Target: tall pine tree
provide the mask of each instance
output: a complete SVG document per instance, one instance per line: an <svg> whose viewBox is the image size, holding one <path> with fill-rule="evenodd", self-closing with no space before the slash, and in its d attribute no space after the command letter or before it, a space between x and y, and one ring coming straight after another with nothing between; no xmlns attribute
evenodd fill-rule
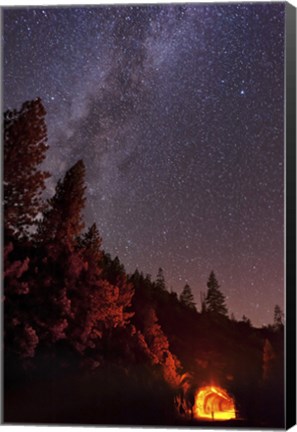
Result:
<svg viewBox="0 0 297 432"><path fill-rule="evenodd" d="M185 306L193 310L196 310L196 305L194 301L194 295L193 297L192 291L189 285L190 284L186 284L183 289L181 294L180 295L180 302Z"/></svg>
<svg viewBox="0 0 297 432"><path fill-rule="evenodd" d="M36 251L32 265L36 270L30 282L30 287L36 307L35 320L38 327L37 330L40 337L40 343L51 344L61 339L65 339L73 314L71 296L79 284L85 265L79 246L79 236L83 227L82 216L85 200L84 193L85 189L84 180L85 169L83 162L79 161L67 171L63 179L58 182L55 195L48 202L48 206L40 223L36 235Z"/></svg>
<svg viewBox="0 0 297 432"><path fill-rule="evenodd" d="M220 287L218 283L215 275L213 271L211 271L207 284L208 289L205 301L207 311L210 312L222 315L227 316L228 313L227 308L225 302L225 298L224 294L220 291Z"/></svg>
<svg viewBox="0 0 297 432"><path fill-rule="evenodd" d="M158 270L157 276L155 284L156 287L162 291L165 291L166 289L166 285L165 281L164 272L162 268L160 267Z"/></svg>
<svg viewBox="0 0 297 432"><path fill-rule="evenodd" d="M275 305L274 312L274 316L273 327L275 330L279 330L283 329L284 325L284 315L279 305Z"/></svg>
<svg viewBox="0 0 297 432"><path fill-rule="evenodd" d="M82 213L85 203L85 185L84 181L85 175L85 167L83 161L79 160L76 164L69 169L66 173L63 180L59 180L57 185L55 194L52 198L48 200L48 207L44 215L43 219L40 223L37 237L39 242L46 244L50 243L54 243L58 246L67 245L69 249L73 248L84 226L82 217Z"/></svg>
<svg viewBox="0 0 297 432"><path fill-rule="evenodd" d="M37 217L43 210L43 202L41 198L41 194L45 188L45 180L49 177L49 173L40 170L39 166L45 158L45 154L48 147L47 142L47 131L45 121L45 116L46 112L40 99L39 98L32 101L26 102L22 105L20 111L15 110L11 111L9 110L4 113L4 184L4 218L5 234L20 237L30 234Z"/></svg>

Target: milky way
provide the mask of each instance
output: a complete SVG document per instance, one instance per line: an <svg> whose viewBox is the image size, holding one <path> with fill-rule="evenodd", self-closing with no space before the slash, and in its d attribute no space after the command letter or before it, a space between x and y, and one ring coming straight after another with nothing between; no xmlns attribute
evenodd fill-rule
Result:
<svg viewBox="0 0 297 432"><path fill-rule="evenodd" d="M205 291L208 274L213 269L226 297L229 310L239 319L245 314L256 325L272 322L274 304L284 305L283 267L284 263L284 181L284 3L198 4L184 4L50 8L7 8L3 10L4 108L19 108L24 101L40 96L46 108L50 149L45 164L53 176L48 185L48 193L53 193L55 183L74 162L83 157L87 171L87 204L84 215L88 226L96 221L101 233L105 250L119 257L130 273L136 268L155 277L159 266L163 267L168 289L180 292L187 281L191 285L199 309L201 292Z"/></svg>

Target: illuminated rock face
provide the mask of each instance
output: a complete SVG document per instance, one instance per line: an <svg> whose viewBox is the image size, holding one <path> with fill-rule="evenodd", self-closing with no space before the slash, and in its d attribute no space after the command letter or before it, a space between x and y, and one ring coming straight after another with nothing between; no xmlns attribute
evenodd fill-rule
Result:
<svg viewBox="0 0 297 432"><path fill-rule="evenodd" d="M199 419L200 418L212 420L226 420L235 419L236 417L234 400L227 394L227 392L219 387L213 386L208 386L199 389L195 397L195 403L193 409L195 418Z"/></svg>

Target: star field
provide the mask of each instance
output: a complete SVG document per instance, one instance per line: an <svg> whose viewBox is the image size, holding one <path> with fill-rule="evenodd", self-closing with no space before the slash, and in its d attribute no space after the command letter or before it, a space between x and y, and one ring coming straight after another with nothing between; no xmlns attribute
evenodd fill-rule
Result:
<svg viewBox="0 0 297 432"><path fill-rule="evenodd" d="M184 4L50 8L7 8L3 10L4 108L19 108L24 101L40 96L46 107L50 150L45 165L53 175L47 186L52 194L56 182L74 162L83 157L87 171L87 204L84 215L88 226L96 221L103 239L103 247L113 256L118 255L129 273L138 269L155 277L159 266L163 268L168 288L180 292L187 281L191 287L200 309L200 292L207 290L206 284L209 273L213 269L227 299L228 310L239 320L244 313L256 326L272 322L274 304L284 305L284 64L284 3L199 4Z"/></svg>

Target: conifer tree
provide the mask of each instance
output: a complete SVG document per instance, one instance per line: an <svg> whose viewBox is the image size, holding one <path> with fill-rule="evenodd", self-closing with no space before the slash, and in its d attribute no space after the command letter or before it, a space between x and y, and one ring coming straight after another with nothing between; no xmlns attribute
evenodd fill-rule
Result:
<svg viewBox="0 0 297 432"><path fill-rule="evenodd" d="M166 290L166 287L164 273L163 269L160 267L158 270L157 276L156 280L155 285L159 290L164 291Z"/></svg>
<svg viewBox="0 0 297 432"><path fill-rule="evenodd" d="M230 320L233 322L235 322L236 321L234 313L232 312L230 316Z"/></svg>
<svg viewBox="0 0 297 432"><path fill-rule="evenodd" d="M164 379L173 387L176 387L180 378L179 374L180 362L171 352L169 348L169 342L160 325L154 308L148 306L144 311L144 330L143 334L149 350L152 363L156 365L161 365Z"/></svg>
<svg viewBox="0 0 297 432"><path fill-rule="evenodd" d="M97 266L99 269L99 262L100 264L103 256L103 253L101 249L102 240L95 222L89 229L81 238L79 242L79 246L83 251L84 256L92 260Z"/></svg>
<svg viewBox="0 0 297 432"><path fill-rule="evenodd" d="M180 295L180 302L185 306L193 310L196 310L196 305L194 301L194 295L193 297L192 291L189 285L190 284L186 284L183 289L181 294Z"/></svg>
<svg viewBox="0 0 297 432"><path fill-rule="evenodd" d="M94 355L102 343L108 343L112 336L113 329L117 328L124 327L128 324L132 314L129 310L134 292L133 284L128 283L123 267L120 263L118 258L113 260L108 256L104 256L104 252L100 249L101 243L101 237L95 224L93 224L89 230L79 239L79 256L83 264L83 268L78 277L69 289L73 314L68 331L68 338L76 350L82 354L87 350L93 349ZM70 256L76 255L73 252ZM108 265L107 269L104 265Z"/></svg>
<svg viewBox="0 0 297 432"><path fill-rule="evenodd" d="M47 142L47 133L45 121L45 116L46 112L40 99L39 98L32 101L24 103L19 111L15 110L11 111L9 110L4 113L4 125L3 129L4 137L4 153L3 157L4 167L4 222L6 234L22 237L29 234L28 230L34 225L36 218L43 209L43 203L41 195L45 187L45 180L49 177L49 173L43 171L38 168L45 158L45 154L48 147Z"/></svg>
<svg viewBox="0 0 297 432"><path fill-rule="evenodd" d="M210 312L222 315L227 316L228 311L225 302L225 298L224 294L220 291L220 287L218 283L215 275L213 271L211 271L207 284L208 289L205 301L206 307L208 312Z"/></svg>
<svg viewBox="0 0 297 432"><path fill-rule="evenodd" d="M244 322L247 326L251 327L252 325L251 320L247 317L244 315L242 317L242 322Z"/></svg>
<svg viewBox="0 0 297 432"><path fill-rule="evenodd" d="M31 279L30 286L34 299L36 310L35 315L41 342L45 344L51 344L61 339L65 339L74 313L71 297L79 285L85 264L79 246L79 236L83 227L82 212L85 200L84 193L85 189L84 180L85 169L83 162L79 161L70 169L66 173L63 180L58 181L55 195L48 202L48 206L40 223L35 237L36 243L36 253L32 265L36 270Z"/></svg>
<svg viewBox="0 0 297 432"><path fill-rule="evenodd" d="M273 326L275 330L279 330L283 328L284 325L283 320L284 315L279 305L275 305L274 312L274 319Z"/></svg>
<svg viewBox="0 0 297 432"><path fill-rule="evenodd" d="M115 284L117 283L117 279L121 276L121 277L125 277L125 271L124 267L120 262L120 261L117 255L113 260L110 255L111 254L105 253L104 252L102 261L103 263L104 274L103 275L110 283Z"/></svg>
<svg viewBox="0 0 297 432"><path fill-rule="evenodd" d="M58 246L67 245L69 249L73 248L84 226L82 218L82 213L85 203L85 185L84 181L85 175L85 167L83 161L81 159L67 171L63 179L58 181L56 188L55 194L52 198L48 200L48 207L44 215L43 219L40 223L37 237L39 242L47 244L54 243Z"/></svg>

